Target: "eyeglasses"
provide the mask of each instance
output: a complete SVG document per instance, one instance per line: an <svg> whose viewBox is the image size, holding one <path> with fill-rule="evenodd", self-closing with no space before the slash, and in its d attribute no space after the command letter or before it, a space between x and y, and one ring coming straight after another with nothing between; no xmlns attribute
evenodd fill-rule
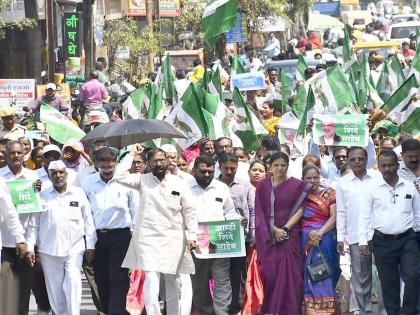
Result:
<svg viewBox="0 0 420 315"><path fill-rule="evenodd" d="M334 156L334 159L338 160L341 159L345 160L347 157L344 155L336 155L338 156Z"/></svg>
<svg viewBox="0 0 420 315"><path fill-rule="evenodd" d="M116 166L113 166L109 167L103 168L99 168L97 169L101 172L114 171L116 168Z"/></svg>
<svg viewBox="0 0 420 315"><path fill-rule="evenodd" d="M396 202L396 197L400 196L397 194L396 195L395 188L394 188L390 190L391 195L392 193L391 200L394 205Z"/></svg>
<svg viewBox="0 0 420 315"><path fill-rule="evenodd" d="M365 160L365 158L361 157L353 157L348 160L352 163L359 162L364 162Z"/></svg>

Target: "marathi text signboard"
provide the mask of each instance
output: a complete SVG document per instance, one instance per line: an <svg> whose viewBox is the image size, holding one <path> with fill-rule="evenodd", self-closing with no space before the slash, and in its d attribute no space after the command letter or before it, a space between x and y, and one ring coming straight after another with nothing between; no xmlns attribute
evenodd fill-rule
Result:
<svg viewBox="0 0 420 315"><path fill-rule="evenodd" d="M12 201L15 206L18 213L30 213L41 212L42 208L40 204L39 194L35 190L33 181L29 180L16 180L5 182L8 188L11 195Z"/></svg>
<svg viewBox="0 0 420 315"><path fill-rule="evenodd" d="M179 17L181 12L180 0L159 0L159 17ZM127 16L146 16L146 0L128 0L128 9ZM154 15L155 8L152 8Z"/></svg>
<svg viewBox="0 0 420 315"><path fill-rule="evenodd" d="M64 47L63 47L65 58L66 60L70 57L80 57L82 54L82 31L81 27L82 19L82 14L79 12L72 12L68 13L64 13L64 34L63 39Z"/></svg>
<svg viewBox="0 0 420 315"><path fill-rule="evenodd" d="M200 259L202 259L236 257L242 257L246 255L245 246L244 232L239 220L225 220L227 221L204 222L199 222L197 242L197 247L194 251L195 256Z"/></svg>
<svg viewBox="0 0 420 315"><path fill-rule="evenodd" d="M249 72L245 73L232 75L232 88L233 88L237 87L240 91L257 90L265 89L265 77L263 72Z"/></svg>
<svg viewBox="0 0 420 315"><path fill-rule="evenodd" d="M321 145L348 146L360 146L364 147L367 146L368 136L367 119L367 115L362 114L348 115L330 115L314 114L314 118L313 139L314 143Z"/></svg>
<svg viewBox="0 0 420 315"><path fill-rule="evenodd" d="M22 108L29 105L29 103L33 101L35 97L35 79L0 79L0 107L4 107L8 106L15 107L19 113L23 112Z"/></svg>

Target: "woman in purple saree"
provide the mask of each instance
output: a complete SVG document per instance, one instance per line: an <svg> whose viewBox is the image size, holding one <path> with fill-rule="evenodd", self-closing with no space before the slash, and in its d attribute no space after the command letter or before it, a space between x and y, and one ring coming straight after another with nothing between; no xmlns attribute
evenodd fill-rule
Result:
<svg viewBox="0 0 420 315"><path fill-rule="evenodd" d="M261 314L280 315L300 315L303 298L303 257L300 242L300 230L298 222L304 211L300 208L310 190L311 185L295 178L287 178L287 172L289 159L287 155L281 152L277 152L272 155L269 162L272 176L265 178L258 186L256 192L255 214L256 220L256 246L259 264L264 290L264 300L261 310Z"/></svg>
<svg viewBox="0 0 420 315"><path fill-rule="evenodd" d="M302 176L305 181L312 184L312 189L303 207L303 215L301 220L302 246L304 256L304 301L305 315L334 315L338 306L336 291L335 289L341 272L339 265L339 256L336 250L336 208L335 191L331 188L327 188L320 186L320 170L314 165L306 165L302 171ZM310 258L312 263L316 263L320 261L320 250L329 267L330 273L329 277L320 281L312 282L306 268Z"/></svg>

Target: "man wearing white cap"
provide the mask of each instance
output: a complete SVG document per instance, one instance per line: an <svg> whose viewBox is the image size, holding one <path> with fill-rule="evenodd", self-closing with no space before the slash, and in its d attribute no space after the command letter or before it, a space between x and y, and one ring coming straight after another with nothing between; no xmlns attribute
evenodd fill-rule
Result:
<svg viewBox="0 0 420 315"><path fill-rule="evenodd" d="M44 146L42 152L42 167L36 170L37 175L42 182L42 191L52 186L49 176L48 171L49 164L53 161L61 160L61 152L60 148L56 145L52 144L47 144L49 145ZM72 185L75 184L76 180L77 173L71 169L67 169L68 177L68 183Z"/></svg>
<svg viewBox="0 0 420 315"><path fill-rule="evenodd" d="M0 228L2 231L2 241L3 245L1 259L1 273L10 279L17 279L19 283L19 307L18 314L27 314L29 307L30 292L32 286L33 270L27 265L26 261L16 254L16 245L15 238L5 226L5 222L0 222ZM38 178L34 171L23 167L24 155L23 145L17 141L11 141L7 143L5 156L7 165L0 169L0 181L5 182L19 180L29 180L35 183L35 187L40 191L43 183ZM19 219L25 231L31 214L19 214Z"/></svg>
<svg viewBox="0 0 420 315"><path fill-rule="evenodd" d="M50 162L48 173L53 186L41 192L41 199L44 212L32 215L28 228L28 259L32 266L35 262L34 247L37 243L42 266L45 271L45 279L49 298L54 314L67 315L80 315L81 295L82 295L81 270L83 259L83 252L89 262L93 261L96 235L89 202L81 188L67 185L67 170L62 160Z"/></svg>
<svg viewBox="0 0 420 315"><path fill-rule="evenodd" d="M16 141L20 138L25 136L25 127L22 126L16 123L16 109L12 107L2 107L0 110L0 115L2 122L3 127L0 131L0 138L4 138Z"/></svg>
<svg viewBox="0 0 420 315"><path fill-rule="evenodd" d="M165 144L161 146L161 148L166 154L166 156L168 160L168 171L172 174L184 180L194 180L193 176L187 173L180 170L177 166L178 159L178 155L177 150L175 146L171 144Z"/></svg>
<svg viewBox="0 0 420 315"><path fill-rule="evenodd" d="M58 87L53 83L48 83L46 86L45 95L38 96L34 101L30 107L30 111L25 115L31 115L35 113L37 116L39 113L41 104L47 104L53 107L62 113L67 114L69 110L69 105L65 103L64 99L56 93Z"/></svg>

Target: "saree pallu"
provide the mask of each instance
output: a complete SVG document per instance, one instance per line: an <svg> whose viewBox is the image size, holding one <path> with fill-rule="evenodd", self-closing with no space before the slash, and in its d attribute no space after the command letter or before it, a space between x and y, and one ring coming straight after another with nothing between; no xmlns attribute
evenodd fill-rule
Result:
<svg viewBox="0 0 420 315"><path fill-rule="evenodd" d="M255 315L259 314L263 301L263 288L262 281L257 260L257 253L254 247L251 251L247 273L246 285L245 290L244 307L243 305L242 315Z"/></svg>
<svg viewBox="0 0 420 315"><path fill-rule="evenodd" d="M324 235L319 247L311 247L308 243L309 237L309 233L314 230L319 230L328 220L330 216L330 205L335 204L335 198L334 191L330 188L322 190L319 195L311 193L304 205L304 213L301 222L301 238L304 255L304 293L305 315L328 315L337 314L337 308L338 302L335 288L341 272L339 265L339 256L336 250L336 230L334 229ZM312 256L311 263L315 263L321 260L319 251L321 251L330 269L331 275L322 281L312 282L307 272L307 266L311 254Z"/></svg>
<svg viewBox="0 0 420 315"><path fill-rule="evenodd" d="M126 309L130 315L140 315L142 312L144 307L143 294L143 286L145 278L145 273L140 270L133 270L130 276L130 285L129 290L127 294L126 305Z"/></svg>

